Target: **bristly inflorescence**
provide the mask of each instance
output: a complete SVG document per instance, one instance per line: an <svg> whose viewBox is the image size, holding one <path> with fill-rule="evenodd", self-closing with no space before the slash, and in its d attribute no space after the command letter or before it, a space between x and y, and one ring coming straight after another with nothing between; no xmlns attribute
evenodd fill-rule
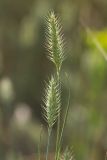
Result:
<svg viewBox="0 0 107 160"><path fill-rule="evenodd" d="M65 150L65 151L62 157L61 156L61 160L75 160L74 155L72 148L68 148L68 146Z"/></svg>
<svg viewBox="0 0 107 160"><path fill-rule="evenodd" d="M54 12L49 12L49 13L46 19L47 24L46 35L46 44L48 52L49 52L48 57L55 65L57 69L58 73L60 71L62 63L64 59L64 41L62 32L62 28L59 21L58 17L55 16Z"/></svg>
<svg viewBox="0 0 107 160"><path fill-rule="evenodd" d="M44 116L46 121L47 121L49 128L53 128L52 127L56 121L58 116L60 112L61 101L60 98L60 93L59 84L57 82L55 77L53 76L52 75L51 79L50 79L48 84L46 84L46 88L44 98L43 102L44 100Z"/></svg>

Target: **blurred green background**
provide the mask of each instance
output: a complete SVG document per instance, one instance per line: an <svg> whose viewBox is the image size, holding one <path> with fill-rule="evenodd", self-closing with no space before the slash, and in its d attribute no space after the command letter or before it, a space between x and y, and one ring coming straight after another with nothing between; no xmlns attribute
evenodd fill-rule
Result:
<svg viewBox="0 0 107 160"><path fill-rule="evenodd" d="M45 27L44 17L50 9L54 10L57 15L61 18L66 44L66 53L67 57L63 65L61 76L62 76L62 114L65 112L66 105L69 87L71 91L70 109L68 117L66 129L64 133L63 148L68 144L74 146L75 156L77 160L104 160L107 147L107 53L107 0L30 0L0 0L0 160L32 160L37 159L37 147L41 130L41 123L43 126L41 148L43 154L45 152L47 132L47 127L42 116L42 98L44 90L44 82L51 73L54 72L54 66L49 61L46 56L45 41ZM50 153L54 152L54 148L53 139L55 139L55 134L56 126L53 131L52 140L50 148ZM70 76L70 83L66 82L64 74L66 71Z"/></svg>

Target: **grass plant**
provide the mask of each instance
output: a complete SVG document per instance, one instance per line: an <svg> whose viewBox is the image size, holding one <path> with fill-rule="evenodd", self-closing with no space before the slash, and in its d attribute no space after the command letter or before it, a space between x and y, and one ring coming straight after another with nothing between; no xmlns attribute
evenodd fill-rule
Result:
<svg viewBox="0 0 107 160"><path fill-rule="evenodd" d="M61 109L62 105L61 100L61 79L60 75L62 64L64 60L65 54L65 44L62 31L62 27L60 23L60 19L55 15L53 11L49 12L46 18L46 46L48 54L47 55L48 59L53 62L55 69L55 73L51 75L48 81L46 84L45 90L43 98L43 115L47 123L48 131L48 136L46 154L45 159L48 160L50 143L52 130L55 123L57 123L56 140L56 144L55 155L54 159L57 160L73 160L73 155L71 154L72 152L67 148L63 154L61 153L62 145L62 141L64 129L65 127L68 114L70 99L70 91L69 89L68 103L66 109L65 115L63 121L63 123L60 123L61 113ZM40 151L39 153L39 160L40 160Z"/></svg>

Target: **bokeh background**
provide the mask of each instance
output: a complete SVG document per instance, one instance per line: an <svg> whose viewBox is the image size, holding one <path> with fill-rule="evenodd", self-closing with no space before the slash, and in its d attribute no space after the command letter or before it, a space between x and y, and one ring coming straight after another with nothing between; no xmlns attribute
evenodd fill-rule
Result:
<svg viewBox="0 0 107 160"><path fill-rule="evenodd" d="M68 87L71 91L70 108L63 140L63 149L67 145L72 145L74 149L76 160L104 160L107 148L107 54L106 56L107 48L107 0L0 0L0 159L5 160L32 160L37 159L37 150L41 129L42 127L42 133L41 150L44 155L45 149L46 151L47 127L42 116L42 98L44 90L44 80L54 72L54 65L46 58L46 50L44 46L45 40L45 27L44 17L50 9L54 10L57 15L61 18L66 44L66 59L63 65L61 76L62 78L62 114L64 113L66 106L68 94ZM56 126L53 130L52 141L50 147L50 153L54 153L54 143ZM64 74L66 71L70 76L70 82L66 82Z"/></svg>

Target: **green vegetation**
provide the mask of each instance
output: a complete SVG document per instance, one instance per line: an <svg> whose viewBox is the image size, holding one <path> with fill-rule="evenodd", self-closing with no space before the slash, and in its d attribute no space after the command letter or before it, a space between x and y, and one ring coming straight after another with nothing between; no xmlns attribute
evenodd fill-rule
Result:
<svg viewBox="0 0 107 160"><path fill-rule="evenodd" d="M107 66L107 0L44 0L0 0L0 160L46 160L46 156L48 160L65 159L73 159L73 149L77 160L104 160L107 149ZM47 12L53 8L54 12Z"/></svg>
<svg viewBox="0 0 107 160"><path fill-rule="evenodd" d="M61 125L60 121L61 117L61 105L62 107L61 100L61 87L60 74L62 63L64 59L64 42L61 25L58 19L55 15L54 12L49 12L49 13L46 19L47 24L46 35L46 44L48 52L49 52L48 57L54 64L56 68L54 75L52 75L49 81L46 85L45 94L43 99L44 103L44 108L43 106L44 112L44 114L43 114L46 120L48 127L48 138L46 156L46 160L48 160L49 148L51 138L51 134L53 127L53 126L57 121L57 128L56 145L55 160L61 160L61 153L63 133L65 126L68 113L70 97L69 96L68 102L62 126ZM67 148L63 156L63 160L71 160L72 154L70 156L70 150L69 152ZM70 96L70 94L68 95Z"/></svg>

